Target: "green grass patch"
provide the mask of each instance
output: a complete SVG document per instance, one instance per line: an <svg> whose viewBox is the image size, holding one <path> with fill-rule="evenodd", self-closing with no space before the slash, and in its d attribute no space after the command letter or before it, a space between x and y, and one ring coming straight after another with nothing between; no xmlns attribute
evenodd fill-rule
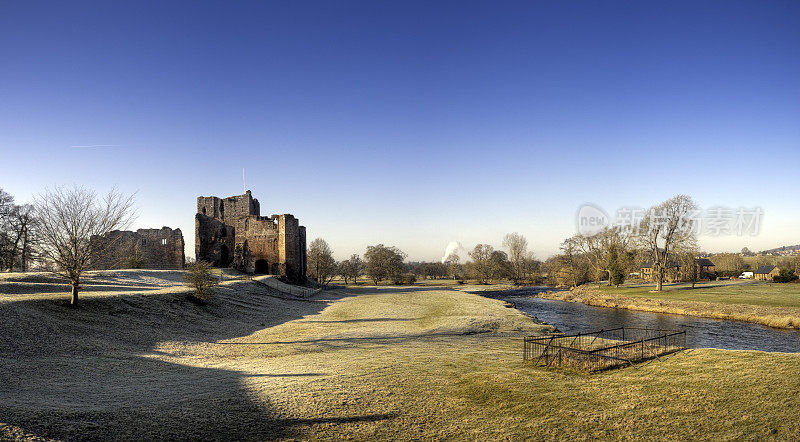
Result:
<svg viewBox="0 0 800 442"><path fill-rule="evenodd" d="M600 287L600 292L640 298L687 301L696 301L726 304L739 304L778 307L800 307L800 284L783 284L760 282L724 283L712 282L697 284L693 290L689 284L668 285L663 292L653 292L654 285L643 286L639 285L616 288L606 286Z"/></svg>

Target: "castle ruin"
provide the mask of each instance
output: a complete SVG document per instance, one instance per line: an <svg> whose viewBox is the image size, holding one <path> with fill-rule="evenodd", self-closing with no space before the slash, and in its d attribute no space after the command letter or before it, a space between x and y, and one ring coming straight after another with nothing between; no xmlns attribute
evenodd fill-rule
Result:
<svg viewBox="0 0 800 442"><path fill-rule="evenodd" d="M151 269L182 269L185 263L184 246L184 240L181 230L163 227L159 229L139 229L135 231L112 231L101 237L92 237L91 241L96 243L94 248L100 251L92 260L92 268L97 270L106 269L138 268Z"/></svg>
<svg viewBox="0 0 800 442"><path fill-rule="evenodd" d="M197 260L204 260L217 267L233 267L249 273L284 275L292 282L301 283L306 280L306 232L304 226L300 226L297 218L290 214L276 215L261 217L259 201L253 198L248 189L245 194L223 198L213 196L197 198L197 212L195 218L195 246Z"/></svg>

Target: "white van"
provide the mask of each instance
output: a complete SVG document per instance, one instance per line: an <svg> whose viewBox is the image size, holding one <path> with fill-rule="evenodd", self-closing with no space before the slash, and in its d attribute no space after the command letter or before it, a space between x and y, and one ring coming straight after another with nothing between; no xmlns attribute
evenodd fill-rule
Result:
<svg viewBox="0 0 800 442"><path fill-rule="evenodd" d="M750 271L746 271L739 275L738 278L743 279L752 279L754 276L754 272Z"/></svg>

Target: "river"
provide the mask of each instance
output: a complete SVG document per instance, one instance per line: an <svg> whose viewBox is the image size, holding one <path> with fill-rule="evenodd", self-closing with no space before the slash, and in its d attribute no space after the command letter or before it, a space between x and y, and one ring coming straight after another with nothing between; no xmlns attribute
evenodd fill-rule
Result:
<svg viewBox="0 0 800 442"><path fill-rule="evenodd" d="M686 346L693 348L712 348L742 350L757 350L775 352L800 352L800 330L787 330L771 328L763 325L743 322L711 319L691 316L655 313L630 310L589 306L581 303L537 298L529 296L538 289L527 288L494 293L490 296L512 302L520 310L567 333L587 332L620 327L641 327L686 330Z"/></svg>

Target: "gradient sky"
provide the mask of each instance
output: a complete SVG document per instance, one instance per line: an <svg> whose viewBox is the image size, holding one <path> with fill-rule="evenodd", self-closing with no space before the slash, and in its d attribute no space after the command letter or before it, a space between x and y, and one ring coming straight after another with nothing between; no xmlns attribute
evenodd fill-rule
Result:
<svg viewBox="0 0 800 442"><path fill-rule="evenodd" d="M261 202L262 214L293 213L307 226L309 238L325 237L339 259L379 242L400 247L414 260L438 260L449 241L461 241L468 249L480 241L500 247L503 234L514 230L526 235L539 259L556 252L560 241L574 233L577 206L589 201L612 211L622 205L650 206L678 193L689 193L701 206L762 207L765 215L758 237L701 238L701 246L712 251L767 248L800 243L800 167L800 1L756 1L427 2L326 1L322 2L0 1L0 186L23 203L47 186L76 183L103 192L113 186L136 195L140 215L134 227L180 226L193 256L196 196L242 194L242 167L246 168L247 186Z"/></svg>

